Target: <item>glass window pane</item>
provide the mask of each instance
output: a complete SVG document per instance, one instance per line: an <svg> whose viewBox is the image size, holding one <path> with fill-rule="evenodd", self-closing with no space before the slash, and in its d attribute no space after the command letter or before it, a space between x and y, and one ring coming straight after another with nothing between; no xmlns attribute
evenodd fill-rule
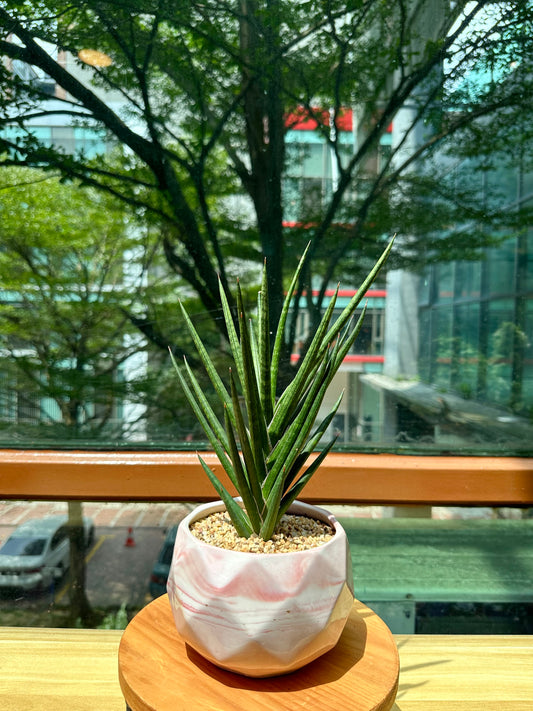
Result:
<svg viewBox="0 0 533 711"><path fill-rule="evenodd" d="M529 230L525 242L525 246L526 254L524 259L525 263L524 269L525 273L525 287L526 291L531 292L533 291L533 231Z"/></svg>
<svg viewBox="0 0 533 711"><path fill-rule="evenodd" d="M518 171L516 167L510 167L504 164L501 164L486 173L486 192L488 207L492 208L497 204L505 204L512 203L516 200L518 189Z"/></svg>
<svg viewBox="0 0 533 711"><path fill-rule="evenodd" d="M498 300L490 303L488 314L489 348L487 374L487 393L490 400L504 405L509 403L512 379L511 374L513 345L515 333L515 326L513 318L513 303L509 300Z"/></svg>
<svg viewBox="0 0 533 711"><path fill-rule="evenodd" d="M526 303L525 314L524 342L525 340L524 359L522 379L522 389L521 396L523 404L528 412L533 413L533 298L529 298Z"/></svg>
<svg viewBox="0 0 533 711"><path fill-rule="evenodd" d="M472 634L494 632L513 634L528 632L528 606L512 600L525 592L531 563L526 544L531 532L532 522L521 518L521 511L514 509L499 510L497 519L492 508L435 507L431 510L368 505L352 506L330 504L326 506L346 528L353 556L360 560L354 579L355 590L368 604L376 593L393 585L399 598L397 611L389 604L377 609L395 633L406 632L398 625L405 623L404 604L409 595L416 597L410 609L411 632ZM153 599L165 593L177 526L195 507L194 503L165 503L83 502L81 508L87 535L85 548L78 553L84 561L85 577L83 589L92 613L91 626L122 630L136 613ZM40 525L50 517L68 517L68 505L63 502L0 501L0 536L8 542L0 551L0 592L2 599L0 622L3 626L68 627L72 604L68 575L65 570L36 570L34 564L44 552L47 562L66 563L70 543L63 539L52 552L46 539L16 536L19 526ZM491 596L501 590L502 581L501 558L504 552L512 562L504 574L510 601L491 607ZM363 426L365 436L371 438L378 409L368 400L365 405L369 414ZM445 597L449 604L434 603L436 591ZM11 568L6 569L2 560L3 553L9 556ZM18 578L19 588L7 585L13 578ZM467 606L459 604L466 598L471 601ZM381 563L376 572L376 559Z"/></svg>
<svg viewBox="0 0 533 711"><path fill-rule="evenodd" d="M42 24L30 2L22 20L29 35L50 46L49 62L60 62L56 77L72 76L72 82L55 83L21 36L11 54L35 58L32 63L8 61L0 74L1 94L12 98L0 117L0 132L13 146L0 189L0 443L36 446L151 447L210 447L169 364L168 345L187 358L214 409L222 415L215 388L200 363L177 306L179 297L222 376L229 370L230 350L220 308L219 275L232 287L238 279L253 322L261 267L266 257L273 314L277 318L294 267L308 242L312 245L298 286L303 292L299 322L290 308L282 353L283 383L292 381L318 316L305 292L324 293L323 310L340 282L339 308L344 308L391 234L397 233L392 259L368 292L368 309L360 332L327 396L334 403L346 384L347 394L338 415L346 446L365 447L360 426L369 381L381 407L372 428L382 447L396 447L399 427L410 421L422 453L451 437L451 421L478 423L493 404L491 427L454 429L455 441L489 454L490 432L511 416L531 428L531 300L533 296L533 233L531 227L533 135L529 105L519 104L529 93L515 90L530 59L520 33L533 18L530 6L516 23L496 3L481 20L495 25L479 36L472 26L453 42L444 62L439 51L458 11L445 2L428 24L423 12L411 28L426 48L405 69L411 93L400 107L389 76L406 34L401 14L376 4L376 13L339 5L335 29L295 3L283 4L283 23L272 22L271 11L252 11L253 43L226 5L214 14L210 42L199 14L186 20L173 10L148 33L149 20L113 24L113 12L105 29L87 15L87 42L119 52L94 70L58 47L54 29ZM65 47L76 46L75 18L64 18ZM532 440L508 428L503 435L510 450ZM124 48L140 58L142 47L152 47L135 73ZM85 88L72 105L69 89L82 79ZM384 21L391 32L390 46L379 42ZM497 92L505 111L485 103Z"/></svg>
<svg viewBox="0 0 533 711"><path fill-rule="evenodd" d="M433 354L432 358L435 384L439 387L449 388L451 384L451 372L453 349L452 326L452 307L440 308L434 312L432 344Z"/></svg>
<svg viewBox="0 0 533 711"><path fill-rule="evenodd" d="M303 147L303 177L320 177L324 176L325 162L325 146L318 144L311 144Z"/></svg>
<svg viewBox="0 0 533 711"><path fill-rule="evenodd" d="M421 334L424 333L426 337L420 339L419 350L419 370L421 378L426 382L430 382L431 364L431 313L429 309L424 309L419 312Z"/></svg>
<svg viewBox="0 0 533 711"><path fill-rule="evenodd" d="M233 330L225 324L218 284L226 280L234 295L229 308L238 331L242 303L235 296L237 279L252 328L257 326L257 293L266 259L273 318L278 319L294 268L309 242L311 246L297 286L302 301L289 309L282 350L281 385L293 383L320 315L313 300L323 293L322 313L340 285L334 317L341 314L391 235L397 234L391 260L361 300L367 311L357 341L347 350L314 426L345 393L318 448L338 434L335 446L355 461L359 453L441 454L461 460L451 488L463 493L469 484L461 478L462 455L533 457L533 114L531 107L533 3L466 3L280 2L246 4L246 18L235 11L235 3L142 3L75 3L2 3L2 46L29 62L0 60L0 107L0 187L0 446L35 455L35 450L138 450L133 467L152 450L186 450L193 457L212 446L190 407L170 362L168 348L194 371L197 387L223 423L225 406L203 365L179 307L184 304L206 351L228 387ZM407 509L371 506L344 508L344 516L362 521L351 546L359 546L371 576L379 569L378 592L392 583L401 599L399 616L420 631L443 631L443 621L419 591L439 596L452 578L456 597L438 603L446 618L479 616L478 595L497 600L503 587L522 600L533 578L524 553L533 531L526 512L489 507ZM103 626L121 626L154 596L164 593L175 527L193 505L114 502L81 505L95 526L80 555L85 562L87 595ZM71 603L63 522L49 548L64 555L49 566L32 565L31 579L21 594L21 571L0 564L0 623L65 625ZM0 546L26 518L68 514L79 502L0 502ZM81 35L86 46L111 51L95 69L64 49L79 47ZM531 632L531 609L513 603L505 628ZM27 559L47 550L39 537L18 549ZM60 23L43 21L42 8L61 7ZM250 345L255 357L264 341L256 329ZM365 590L363 565L356 567L356 589ZM423 461L430 487L439 488L429 462ZM465 31L450 44L447 40L464 19ZM305 392L291 411L305 413ZM117 495L129 499L127 474ZM55 61L58 84L45 72ZM459 16L464 5L475 25ZM404 93L396 82L400 61ZM39 483L57 475L48 468Z"/></svg>
<svg viewBox="0 0 533 711"><path fill-rule="evenodd" d="M490 294L498 294L507 293L513 289L515 274L516 252L516 239L509 239L501 246L488 251L488 286Z"/></svg>
<svg viewBox="0 0 533 711"><path fill-rule="evenodd" d="M443 302L448 302L452 300L454 292L453 285L454 281L453 277L454 273L453 264L449 263L445 263L437 266L435 271L436 273L435 282L437 291L436 294L436 301L440 303Z"/></svg>
<svg viewBox="0 0 533 711"><path fill-rule="evenodd" d="M479 345L479 327L480 309L479 304L469 304L456 307L454 328L457 334L454 357L454 387L464 398L472 398L476 392L481 354Z"/></svg>
<svg viewBox="0 0 533 711"><path fill-rule="evenodd" d="M457 262L455 272L455 294L456 298L479 298L481 291L481 262Z"/></svg>
<svg viewBox="0 0 533 711"><path fill-rule="evenodd" d="M425 305L429 303L431 295L430 289L431 279L431 270L426 269L421 276L419 283L419 305Z"/></svg>

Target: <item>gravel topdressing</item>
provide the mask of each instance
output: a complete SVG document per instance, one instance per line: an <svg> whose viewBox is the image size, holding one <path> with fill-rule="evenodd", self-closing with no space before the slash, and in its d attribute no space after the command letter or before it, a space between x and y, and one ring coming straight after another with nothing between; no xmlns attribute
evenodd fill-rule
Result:
<svg viewBox="0 0 533 711"><path fill-rule="evenodd" d="M272 539L265 541L256 534L247 539L239 536L226 511L211 514L191 524L190 530L194 536L204 542L217 547L242 552L269 553L278 553L299 551L320 546L330 540L335 534L330 525L321 521L305 516L293 514L284 514Z"/></svg>

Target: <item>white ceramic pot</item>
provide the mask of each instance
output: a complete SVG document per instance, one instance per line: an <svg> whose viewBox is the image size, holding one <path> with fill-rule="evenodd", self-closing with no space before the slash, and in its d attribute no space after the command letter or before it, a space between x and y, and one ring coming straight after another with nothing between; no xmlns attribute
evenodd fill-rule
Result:
<svg viewBox="0 0 533 711"><path fill-rule="evenodd" d="M247 676L264 677L287 673L303 666L333 648L341 635L353 603L353 581L349 546L345 532L333 515L323 509L296 501L289 511L326 521L336 530L334 537L321 546L302 551L273 554L244 553L219 548L200 541L190 531L190 523L217 511L224 510L224 504L220 501L199 506L179 524L167 587L176 626L183 639L200 654L218 666Z"/></svg>

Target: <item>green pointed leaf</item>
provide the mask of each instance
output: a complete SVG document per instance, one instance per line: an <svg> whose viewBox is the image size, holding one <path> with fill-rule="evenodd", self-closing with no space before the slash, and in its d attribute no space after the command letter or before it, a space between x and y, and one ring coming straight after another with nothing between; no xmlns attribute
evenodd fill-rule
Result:
<svg viewBox="0 0 533 711"><path fill-rule="evenodd" d="M250 339L250 346L252 358L253 369L256 379L258 391L260 394L260 356L258 340L257 340L255 332L254 324L250 318L248 321L248 331Z"/></svg>
<svg viewBox="0 0 533 711"><path fill-rule="evenodd" d="M259 533L261 522L256 502L253 497L249 484L248 478L244 470L234 435L232 424L226 410L225 413L225 423L229 444L228 452L233 465L237 481L237 490L242 499L244 507L249 519L254 532Z"/></svg>
<svg viewBox="0 0 533 711"><path fill-rule="evenodd" d="M339 286L336 291L327 308L316 331L308 350L293 380L282 395L277 403L272 421L268 430L273 439L277 439L280 431L282 431L292 411L300 399L302 391L307 387L310 374L316 369L316 364L322 361L329 344L325 337L336 302Z"/></svg>
<svg viewBox="0 0 533 711"><path fill-rule="evenodd" d="M235 327L226 293L225 292L220 281L219 284L219 290L229 341L233 359L237 369L237 373L240 381L243 382L243 369L241 348L238 336Z"/></svg>
<svg viewBox="0 0 533 711"><path fill-rule="evenodd" d="M285 479L285 486L288 487L296 477L310 455L314 452L338 410L344 394L344 390L329 413L321 422L315 431L311 436L296 459L289 473Z"/></svg>
<svg viewBox="0 0 533 711"><path fill-rule="evenodd" d="M309 452L313 451L331 423L338 410L344 395L344 389L341 393L328 414L319 424L305 448Z"/></svg>
<svg viewBox="0 0 533 711"><path fill-rule="evenodd" d="M315 473L335 443L337 438L335 436L324 449L303 474L299 478L293 486L284 494L279 507L279 519L287 511L290 506L299 495L311 478Z"/></svg>
<svg viewBox="0 0 533 711"><path fill-rule="evenodd" d="M315 419L327 389L328 379L329 362L324 360L298 414L276 445L275 451L275 460L263 485L264 496L268 499L271 491L282 470L290 471L292 466L308 436L314 424Z"/></svg>
<svg viewBox="0 0 533 711"><path fill-rule="evenodd" d="M343 338L339 338L339 349L337 354L336 354L333 366L333 370L336 372L346 356L349 352L359 333L363 324L367 309L367 306L365 305L357 322L352 331Z"/></svg>
<svg viewBox="0 0 533 711"><path fill-rule="evenodd" d="M224 448L210 425L187 382L185 377L173 356L172 361L180 382L183 391L199 423L202 427L212 447L220 462L234 486L237 488L237 480L231 462L227 456Z"/></svg>
<svg viewBox="0 0 533 711"><path fill-rule="evenodd" d="M171 360L181 385L183 391L195 415L205 432L211 444L218 439L201 409L180 368L172 353L170 351Z"/></svg>
<svg viewBox="0 0 533 711"><path fill-rule="evenodd" d="M273 534L279 521L279 511L284 489L284 485L283 476L280 476L277 480L268 497L266 503L266 515L263 521L259 535L265 540L269 540Z"/></svg>
<svg viewBox="0 0 533 711"><path fill-rule="evenodd" d="M243 418L234 377L230 369L230 381L237 432L239 439L251 490L259 513L262 517L264 506L264 502L259 479L255 467L255 459L252 450L248 432Z"/></svg>
<svg viewBox="0 0 533 711"><path fill-rule="evenodd" d="M343 311L332 325L326 337L326 341L332 341L336 336L348 322L369 288L376 278L387 259L394 243L395 235L391 240L374 266L367 276L357 292Z"/></svg>
<svg viewBox="0 0 533 711"><path fill-rule="evenodd" d="M313 371L309 375L308 381L305 388L302 387L300 395L300 400L295 404L293 404L291 411L287 413L281 432L277 434L278 440L274 437L272 432L269 431L269 435L272 448L271 453L267 461L268 465L274 461L279 443L279 438L288 430L292 423L298 416L301 411L303 404L306 400L307 394L318 376L319 371L323 364L324 363L317 362Z"/></svg>
<svg viewBox="0 0 533 711"><path fill-rule="evenodd" d="M334 438L319 455L308 468L299 478L297 482L285 493L282 493L286 487L282 479L277 482L267 501L267 507L270 515L265 518L260 534L267 540L273 535L282 517L287 511L291 505L304 488L324 460L334 444L337 438Z"/></svg>
<svg viewBox="0 0 533 711"><path fill-rule="evenodd" d="M199 455L199 460L212 485L224 503L231 520L237 531L238 535L248 539L253 532L252 527L241 507L237 503L203 459Z"/></svg>
<svg viewBox="0 0 533 711"><path fill-rule="evenodd" d="M332 372L331 364L334 359L338 344L336 344L327 354L315 379L311 388L308 392L300 412L285 433L276 446L279 447L275 461L263 486L264 495L268 499L269 493L279 475L282 467L287 473L291 471L294 463L302 450L311 431L332 378ZM341 402L339 398L335 407Z"/></svg>
<svg viewBox="0 0 533 711"><path fill-rule="evenodd" d="M249 424L251 444L256 466L256 470L261 482L266 477L265 458L270 450L267 428L263 412L260 405L260 399L254 367L247 321L239 289L238 298L240 305L240 339L242 352L243 372L244 379L243 390Z"/></svg>
<svg viewBox="0 0 533 711"><path fill-rule="evenodd" d="M221 401L231 406L231 399L224 384L218 374L211 359L184 306L180 301L179 303L181 311L190 334L192 338L198 353L211 381Z"/></svg>
<svg viewBox="0 0 533 711"><path fill-rule="evenodd" d="M197 380L186 359L184 359L184 363L188 377L198 404L201 408L210 426L226 450L228 450L228 439L224 428L218 419L209 402L205 396L204 392ZM226 414L228 406L224 405Z"/></svg>
<svg viewBox="0 0 533 711"><path fill-rule="evenodd" d="M263 268L262 285L258 297L258 307L259 365L258 369L260 398L264 412L265 421L270 422L273 412L273 404L271 396L271 365L269 311L267 269L266 271L266 262Z"/></svg>
<svg viewBox="0 0 533 711"><path fill-rule="evenodd" d="M310 248L311 242L309 242L306 247L293 276L284 301L278 324L273 348L271 364L271 396L272 406L274 407L276 400L277 383L279 368L279 364L284 343L284 338L287 319L290 309L294 292L308 253Z"/></svg>

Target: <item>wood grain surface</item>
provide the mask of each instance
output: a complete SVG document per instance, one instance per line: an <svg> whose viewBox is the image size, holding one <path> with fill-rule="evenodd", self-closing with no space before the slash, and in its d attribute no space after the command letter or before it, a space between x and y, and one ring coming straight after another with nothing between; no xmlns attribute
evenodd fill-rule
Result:
<svg viewBox="0 0 533 711"><path fill-rule="evenodd" d="M401 659L400 688L392 711L531 711L533 707L533 636L405 635L395 635Z"/></svg>
<svg viewBox="0 0 533 711"><path fill-rule="evenodd" d="M533 636L457 636L395 635L401 662L399 690L391 711L531 711L533 707ZM118 652L122 631L6 627L0 629L0 708L4 711L125 711L125 703L118 679ZM199 708L196 700L203 695L199 684L190 697L177 700L174 711L179 711ZM306 706L307 711L317 711L310 701L310 691L302 686L300 694L293 694L294 710ZM278 709L275 691L268 695L273 710ZM348 711L354 707L351 702L337 711ZM160 684L168 683L177 676L175 671L173 676ZM351 696L358 696L356 688Z"/></svg>
<svg viewBox="0 0 533 711"><path fill-rule="evenodd" d="M119 651L119 679L125 699L133 711L175 711L192 707L198 711L233 711L237 709L260 711L306 709L368 711L389 711L393 705L398 683L399 663L396 645L390 632L381 619L366 606L356 601L341 639L334 649L300 670L288 675L264 679L252 679L219 669L205 660L182 641L175 628L167 595L153 601L134 618L123 635Z"/></svg>
<svg viewBox="0 0 533 711"><path fill-rule="evenodd" d="M0 710L5 711L125 711L125 703L119 687L117 665L118 649L121 632L103 630L0 627Z"/></svg>

